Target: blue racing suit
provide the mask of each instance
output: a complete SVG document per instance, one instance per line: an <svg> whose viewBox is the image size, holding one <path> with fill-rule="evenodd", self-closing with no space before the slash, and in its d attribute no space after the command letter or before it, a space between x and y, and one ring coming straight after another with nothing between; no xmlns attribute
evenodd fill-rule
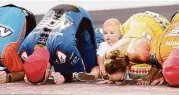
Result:
<svg viewBox="0 0 179 95"><path fill-rule="evenodd" d="M18 72L23 71L23 65L21 59L18 54L18 50L20 46L24 39L28 34L30 32L35 28L36 24L35 18L33 14L27 10L23 8L10 4L8 5L7 5L0 7L0 44L0 67L4 67L7 72Z"/></svg>
<svg viewBox="0 0 179 95"><path fill-rule="evenodd" d="M26 38L23 42L20 48L19 52L22 58L23 51L27 53L27 55L31 55L33 52L35 47L42 47L44 46L49 50L50 54L50 59L49 61L52 66L54 66L54 70L63 74L63 73L74 72L90 72L91 69L95 66L96 66L96 39L94 30L95 28L94 23L91 17L88 12L81 8L76 6L68 5L62 4L64 5L59 5L49 10L37 26Z"/></svg>

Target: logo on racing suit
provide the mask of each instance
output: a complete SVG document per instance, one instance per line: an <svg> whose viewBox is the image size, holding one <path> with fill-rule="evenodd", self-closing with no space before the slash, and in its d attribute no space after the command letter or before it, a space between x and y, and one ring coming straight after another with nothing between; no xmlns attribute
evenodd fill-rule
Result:
<svg viewBox="0 0 179 95"><path fill-rule="evenodd" d="M152 42L152 38L151 35L146 32L145 32L141 35L144 37L151 43Z"/></svg>
<svg viewBox="0 0 179 95"><path fill-rule="evenodd" d="M177 46L175 45L179 46L179 41L167 41L165 45L168 46Z"/></svg>
<svg viewBox="0 0 179 95"><path fill-rule="evenodd" d="M21 57L25 62L25 59L29 58L28 57L27 53L25 52L24 51L21 55Z"/></svg>
<svg viewBox="0 0 179 95"><path fill-rule="evenodd" d="M179 36L179 28L174 28L173 30L168 33L165 37L170 36Z"/></svg>
<svg viewBox="0 0 179 95"><path fill-rule="evenodd" d="M71 53L69 58L66 57L68 56L63 53L59 51L57 52L58 58L60 62L57 63L62 64L66 62L67 59L69 63L70 61L70 64L74 65L81 59L79 57L75 56L74 57L74 52L72 52L72 55Z"/></svg>
<svg viewBox="0 0 179 95"><path fill-rule="evenodd" d="M69 59L68 59L70 62L70 64L75 65L80 59L80 57L74 55L74 53L73 51L70 55Z"/></svg>
<svg viewBox="0 0 179 95"><path fill-rule="evenodd" d="M168 46L173 46L173 48L178 48L179 46L179 41L172 39L174 40L170 40L166 41L165 45ZM165 34L165 37L170 36L179 36L179 28L174 28L174 29L170 31L166 36Z"/></svg>
<svg viewBox="0 0 179 95"><path fill-rule="evenodd" d="M76 56L75 56L71 62L72 65L74 65L78 62L80 58Z"/></svg>
<svg viewBox="0 0 179 95"><path fill-rule="evenodd" d="M56 14L55 11L51 10L44 16L43 20L42 20L38 25L36 29L40 29L45 27L51 29L55 30L56 29L58 30L54 32L57 33L59 34L57 35L63 35L62 31L66 29L72 25L73 23L73 22L72 18L68 16L64 13L65 14Z"/></svg>
<svg viewBox="0 0 179 95"><path fill-rule="evenodd" d="M9 27L4 25L0 25L0 37L4 37L3 38L8 36L12 34L14 32L11 32L15 30L13 30Z"/></svg>
<svg viewBox="0 0 179 95"><path fill-rule="evenodd" d="M65 63L66 62L66 58L67 56L63 53L59 51L57 51L57 53L60 63Z"/></svg>

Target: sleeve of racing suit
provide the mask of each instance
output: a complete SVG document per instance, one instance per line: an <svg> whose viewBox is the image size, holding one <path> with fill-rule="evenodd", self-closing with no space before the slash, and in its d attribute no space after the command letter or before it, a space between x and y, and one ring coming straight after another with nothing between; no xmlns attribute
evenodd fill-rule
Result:
<svg viewBox="0 0 179 95"><path fill-rule="evenodd" d="M78 49L74 46L76 48L73 48L72 52L68 53L65 53L59 50L58 49L56 53L58 61L59 62L53 63L53 64L55 71L55 72L59 72L64 76L65 80L65 82L71 82L73 79L73 73L76 72L85 72L85 67L82 59L79 52L78 53Z"/></svg>
<svg viewBox="0 0 179 95"><path fill-rule="evenodd" d="M26 38L21 45L18 51L19 51L19 55L23 62L24 64L24 60L28 57L28 55L26 51Z"/></svg>

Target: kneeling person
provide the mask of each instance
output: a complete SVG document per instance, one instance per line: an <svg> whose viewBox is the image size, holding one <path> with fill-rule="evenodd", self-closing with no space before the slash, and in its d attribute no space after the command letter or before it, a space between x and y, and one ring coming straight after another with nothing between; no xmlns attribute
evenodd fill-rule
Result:
<svg viewBox="0 0 179 95"><path fill-rule="evenodd" d="M71 82L74 78L83 81L94 80L94 76L85 73L88 72L96 65L96 42L94 28L94 24L92 19L90 15L82 8L70 5L59 5L54 7L48 11L35 29L29 35L24 41L20 49L20 56L25 60L24 68L27 80L31 83L45 83L50 74L53 78L54 76L54 81L56 84L60 84L64 82ZM49 67L54 67L54 72L49 73Z"/></svg>
<svg viewBox="0 0 179 95"><path fill-rule="evenodd" d="M111 79L116 81L119 80L125 80L128 72L128 69L131 76L133 72L133 70L131 74L131 67L134 67L129 65L132 63L137 63L138 65L134 68L138 68L139 64L146 63L151 64L152 68L148 73L140 82L140 80L136 83L140 85L157 84L155 79L155 75L159 72L160 72L161 66L157 65L159 64L155 64L149 59L151 59L152 53L151 53L158 45L160 39L168 28L170 24L169 21L162 16L156 13L150 12L146 12L142 13L138 13L130 17L123 25L123 29L122 34L124 35L122 39L120 40L114 45L113 46L111 50L107 51L106 55L105 68ZM158 84L162 84L162 81L161 83ZM138 48L141 47L143 48ZM147 67L148 68L149 64Z"/></svg>
<svg viewBox="0 0 179 95"><path fill-rule="evenodd" d="M36 25L36 21L34 15L26 9L10 4L0 7L1 16L0 14L0 51L0 83L17 81L22 80L23 80L24 75L23 68L23 64L20 57L19 58L18 51L20 46L24 39L31 31Z"/></svg>

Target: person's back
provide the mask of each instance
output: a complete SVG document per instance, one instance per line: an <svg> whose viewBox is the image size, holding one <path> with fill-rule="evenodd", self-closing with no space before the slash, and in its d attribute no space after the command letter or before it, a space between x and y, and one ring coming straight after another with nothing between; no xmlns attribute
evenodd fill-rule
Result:
<svg viewBox="0 0 179 95"><path fill-rule="evenodd" d="M0 15L0 65L1 71L0 69L1 76L0 74L1 79L1 83L4 82L10 82L20 80L22 80L24 76L23 69L23 63L21 59L18 54L18 50L25 37L31 32L34 27L35 29L36 23L35 17L32 13L25 9L12 4L8 4L10 5L1 6L0 9L1 14ZM5 69L2 69L3 68Z"/></svg>
<svg viewBox="0 0 179 95"><path fill-rule="evenodd" d="M179 48L178 44L179 45L178 39L179 40L178 38L179 34L178 35L179 29L179 19L176 17L179 17L179 16L177 16L179 13L177 13L175 17L176 18L178 19L174 19L171 23L170 27L166 30L166 32L163 36L161 40L160 40L157 48L155 52L154 52L156 55L156 57L159 63L162 65L163 62L167 59L171 52L172 51L177 48Z"/></svg>
<svg viewBox="0 0 179 95"><path fill-rule="evenodd" d="M179 58L179 36L178 38L179 34L179 11L178 11L172 16L171 20L171 24L169 28L166 32L166 33L163 37L160 42L160 46L159 44L158 47L159 52L156 52L157 59L158 63L160 63L161 64L163 68L162 72L165 79L170 85L171 86L177 86L178 88L179 84L179 75L178 77L179 73L179 63L178 65L179 61L178 62Z"/></svg>
<svg viewBox="0 0 179 95"><path fill-rule="evenodd" d="M26 51L27 55L33 56L35 50L39 48L45 48L49 51L50 55L50 59L49 60L50 64L54 67L55 72L61 73L66 78L68 78L64 75L69 74L71 78L74 72L89 72L95 65L96 67L96 41L94 29L94 23L91 17L88 13L88 12L81 8L76 6L63 4L54 7L48 11L48 12L43 18L34 30L29 35L24 41L21 46L20 49L20 54L23 55ZM66 82L69 79L65 79ZM29 57L28 60L30 60Z"/></svg>
<svg viewBox="0 0 179 95"><path fill-rule="evenodd" d="M70 64L75 65L77 62L82 60L80 56L85 57L84 59L84 63L87 64L96 63L94 58L91 60L83 55L88 54L93 56L90 57L95 57L95 53L96 45L95 39L93 31L94 25L92 24L93 26L90 26L89 23L92 23L89 14L82 9L74 6L68 5L61 5L53 8L46 14L42 20L38 25L27 38L26 38L21 47L21 51L23 50L27 52L28 55L31 55L35 48L44 45L48 48L49 51L51 56L50 58L50 62L52 63L57 59L55 56L59 55L61 59L58 59L58 63L62 64L65 63L66 58L70 58L70 56L74 58L70 59L73 60ZM85 30L86 26L84 25L88 25L91 28L89 32ZM84 69L86 68L80 68L84 70ZM88 50L89 51L91 52L89 54ZM52 65L56 65L58 64L54 64ZM56 52L59 51L59 53Z"/></svg>
<svg viewBox="0 0 179 95"><path fill-rule="evenodd" d="M113 50L119 48L117 49L121 49L121 53L122 52L126 55L128 55L130 60L134 62L149 62L150 58L150 51L153 51L153 49L156 49L159 40L165 32L169 25L170 24L168 20L162 16L156 13L150 12L146 12L142 13L138 13L130 17L122 26L122 32L123 38L116 43L112 48ZM142 48L138 48L138 46L144 47ZM123 50L125 49L123 47L127 48L127 50ZM163 23L160 23L161 22Z"/></svg>
<svg viewBox="0 0 179 95"><path fill-rule="evenodd" d="M8 60L6 59L10 58L9 53L13 54L15 57L14 52L17 56L17 52L21 42L24 39L22 39L25 35L26 30L22 28L25 27L25 14L21 9L13 7L1 7L0 9L2 13L0 17L0 22L1 24L0 29L1 27L0 40L1 40L0 45L1 46L0 49L0 53L1 57L0 55L1 60L0 65L2 66L6 66L6 65L9 60L9 62L11 61L10 59ZM22 62L20 60L19 64L20 68L19 67L15 70L11 70L9 69L11 68L7 67L10 71L21 71L23 70L22 66ZM13 49L9 50L11 49L9 48L14 48L14 51ZM5 13L7 14L3 14L3 12ZM13 24L12 22L13 20ZM13 69L15 69L14 67Z"/></svg>

